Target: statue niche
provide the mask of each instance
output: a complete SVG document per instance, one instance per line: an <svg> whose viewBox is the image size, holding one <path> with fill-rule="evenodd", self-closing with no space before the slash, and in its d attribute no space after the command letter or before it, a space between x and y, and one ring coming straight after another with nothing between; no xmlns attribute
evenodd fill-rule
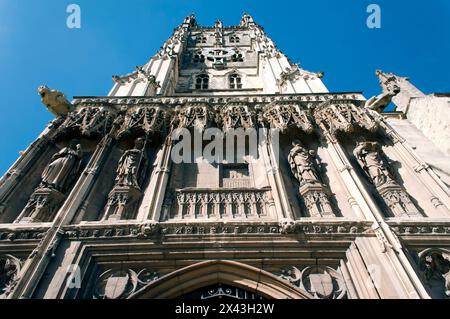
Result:
<svg viewBox="0 0 450 319"><path fill-rule="evenodd" d="M360 165L376 188L388 183L392 184L395 183L390 172L387 167L388 167L383 159L379 145L377 142L368 142L363 140L359 141L356 147L353 152Z"/></svg>
<svg viewBox="0 0 450 319"><path fill-rule="evenodd" d="M292 173L299 183L299 195L303 200L310 217L335 217L329 199L329 188L323 184L321 180L318 168L317 159L315 151L309 150L298 140L294 140L292 143L292 148L288 156L288 161L290 165Z"/></svg>
<svg viewBox="0 0 450 319"><path fill-rule="evenodd" d="M389 165L383 152L378 142L369 142L362 139L356 143L357 145L353 152L355 157L371 183L372 183L388 207L392 215L396 217L415 217L422 216L415 205L412 202L409 196L406 192L397 182L389 169Z"/></svg>
<svg viewBox="0 0 450 319"><path fill-rule="evenodd" d="M53 155L50 162L44 170L41 176L41 181L39 185L32 194L26 206L15 222L17 223L28 222L47 222L53 219L55 211L60 205L71 186L78 175L81 167L82 150L78 140L72 140L67 147L65 147L57 153Z"/></svg>
<svg viewBox="0 0 450 319"><path fill-rule="evenodd" d="M141 187L145 177L145 170L147 159L145 151L147 140L143 138L138 138L135 142L134 147L125 151L119 160L116 172L115 184L108 197L108 201L104 212L103 220L107 219L112 220L129 219L134 211L133 206L142 195Z"/></svg>
<svg viewBox="0 0 450 319"><path fill-rule="evenodd" d="M59 152L53 155L51 163L47 166L42 175L42 181L39 187L52 188L64 193L74 176L79 170L81 162L80 160L82 155L81 146L77 140L70 142L69 146L64 148Z"/></svg>

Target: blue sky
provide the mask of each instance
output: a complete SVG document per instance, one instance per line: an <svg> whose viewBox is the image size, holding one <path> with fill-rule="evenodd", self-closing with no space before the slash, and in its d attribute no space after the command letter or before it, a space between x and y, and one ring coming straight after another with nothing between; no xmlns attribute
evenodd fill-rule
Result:
<svg viewBox="0 0 450 319"><path fill-rule="evenodd" d="M330 91L363 91L367 98L380 91L374 71L378 68L410 77L411 81L426 93L439 92L450 92L450 0L413 1L399 0L340 0L289 1L243 0L214 1L200 0L133 0L123 1L101 0L0 0L0 150L0 174L4 173L18 157L18 152L25 149L38 135L52 117L42 105L36 91L39 85L46 84L63 92L70 98L81 95L106 95L112 86L111 75L129 73L137 65L142 65L154 54L186 15L194 12L200 25L212 25L218 17L227 25L238 24L243 12L249 12L290 59L310 71L325 71L324 81ZM382 29L368 29L366 7L372 3L380 4L382 12ZM82 29L68 29L66 8L71 2L81 6Z"/></svg>

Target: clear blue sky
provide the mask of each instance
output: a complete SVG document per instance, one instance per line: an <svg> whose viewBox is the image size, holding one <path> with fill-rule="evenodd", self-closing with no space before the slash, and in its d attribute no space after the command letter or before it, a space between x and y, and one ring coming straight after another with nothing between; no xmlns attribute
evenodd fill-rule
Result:
<svg viewBox="0 0 450 319"><path fill-rule="evenodd" d="M129 73L137 65L142 65L154 54L186 15L194 12L200 25L212 25L218 17L227 25L238 24L243 12L249 12L284 53L307 70L325 72L324 81L330 91L363 91L367 98L380 92L374 72L377 68L407 76L424 92L450 92L450 0L409 1L403 0L313 0L309 1L263 0L230 0L226 1L188 0L133 0L123 1L101 0L0 0L0 151L0 174L4 173L18 157L18 151L23 150L35 139L52 117L41 104L36 89L42 83L62 91L70 98L77 95L106 95L112 86L111 75ZM66 28L66 8L71 2L80 5L82 12L82 28L78 30ZM382 11L382 29L368 29L366 7L372 3L380 4Z"/></svg>

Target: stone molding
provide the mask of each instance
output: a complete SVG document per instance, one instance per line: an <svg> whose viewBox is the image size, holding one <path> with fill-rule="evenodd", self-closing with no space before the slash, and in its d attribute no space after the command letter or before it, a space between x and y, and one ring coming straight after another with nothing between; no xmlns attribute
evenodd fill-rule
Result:
<svg viewBox="0 0 450 319"><path fill-rule="evenodd" d="M325 236L329 235L346 237L348 236L353 237L361 235L373 235L370 222L344 221L325 221L322 219L310 219L306 221L294 221L290 231L284 233L282 222L219 222L221 221L203 222L196 221L188 222L171 222L159 223L153 222L120 224L120 223L110 224L102 224L96 223L80 225L72 225L64 227L64 231L65 237L74 240L87 239L126 238L136 238L140 239L155 238L162 236L213 236L260 235L301 234Z"/></svg>

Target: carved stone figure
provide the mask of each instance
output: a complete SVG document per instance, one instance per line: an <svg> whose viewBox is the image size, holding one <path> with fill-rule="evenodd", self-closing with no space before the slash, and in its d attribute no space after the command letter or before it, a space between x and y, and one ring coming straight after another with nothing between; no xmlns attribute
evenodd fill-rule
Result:
<svg viewBox="0 0 450 319"><path fill-rule="evenodd" d="M240 25L246 27L250 26L249 25L249 24L253 24L254 22L253 18L248 13L244 13L241 20Z"/></svg>
<svg viewBox="0 0 450 319"><path fill-rule="evenodd" d="M421 272L422 279L426 284L433 298L450 298L450 251L443 249L426 249L419 254L420 262L419 260L419 265Z"/></svg>
<svg viewBox="0 0 450 319"><path fill-rule="evenodd" d="M298 139L292 142L293 147L288 156L288 160L291 167L291 170L295 177L299 182L301 186L308 184L313 184L320 183L319 175L318 174L315 163L316 159L315 156L315 152L312 150L307 150Z"/></svg>
<svg viewBox="0 0 450 319"><path fill-rule="evenodd" d="M284 218L279 221L280 232L284 234L294 233L295 231L295 221L289 218Z"/></svg>
<svg viewBox="0 0 450 319"><path fill-rule="evenodd" d="M394 179L384 159L384 155L378 143L360 140L353 152L358 162L365 172L373 184L391 212L393 216L400 217L422 216L416 206L415 206L406 192Z"/></svg>
<svg viewBox="0 0 450 319"><path fill-rule="evenodd" d="M145 154L143 149L145 145L145 140L142 138L140 138L135 141L135 147L126 151L125 151L119 161L117 171L116 181L116 185L121 186L129 186L134 187L138 189L140 188L141 173L142 169L145 159Z"/></svg>
<svg viewBox="0 0 450 319"><path fill-rule="evenodd" d="M42 181L40 187L53 188L64 193L68 185L74 176L78 173L80 166L82 153L81 146L77 140L72 140L68 146L64 148L52 157L52 161L46 168L42 174Z"/></svg>
<svg viewBox="0 0 450 319"><path fill-rule="evenodd" d="M10 255L0 255L0 299L6 299L14 287L18 280L18 276L21 266L20 260Z"/></svg>
<svg viewBox="0 0 450 319"><path fill-rule="evenodd" d="M16 219L14 223L43 222L52 221L57 211L64 199L67 192L80 170L82 154L81 146L78 140L72 140L69 145L53 155L50 164L46 167L41 176L42 179L40 184L34 191L23 210Z"/></svg>
<svg viewBox="0 0 450 319"><path fill-rule="evenodd" d="M57 115L55 116L65 115L72 111L74 106L70 103L67 99L63 93L56 90L51 89L45 85L43 85L38 87L38 92L41 97L42 102L52 114Z"/></svg>
<svg viewBox="0 0 450 319"><path fill-rule="evenodd" d="M383 92L379 95L375 97L375 96L366 101L365 108L373 110L380 113L388 106L394 96L395 96L400 92L400 88L396 85L394 81L388 81L383 87ZM377 76L382 72L378 69L376 72Z"/></svg>
<svg viewBox="0 0 450 319"><path fill-rule="evenodd" d="M138 138L133 148L126 151L124 153L119 160L116 172L115 186L111 191L108 197L108 201L106 205L102 220L111 219L119 220L124 219L133 219L135 213L137 201L142 195L141 189L142 183L145 177L145 169L147 159L145 153L146 140L143 138Z"/></svg>
<svg viewBox="0 0 450 319"><path fill-rule="evenodd" d="M353 152L356 158L361 166L375 186L375 187L379 187L387 183L392 183L393 179L390 173L387 168L386 164L382 157L380 147L378 143L374 142L360 141L357 145Z"/></svg>

